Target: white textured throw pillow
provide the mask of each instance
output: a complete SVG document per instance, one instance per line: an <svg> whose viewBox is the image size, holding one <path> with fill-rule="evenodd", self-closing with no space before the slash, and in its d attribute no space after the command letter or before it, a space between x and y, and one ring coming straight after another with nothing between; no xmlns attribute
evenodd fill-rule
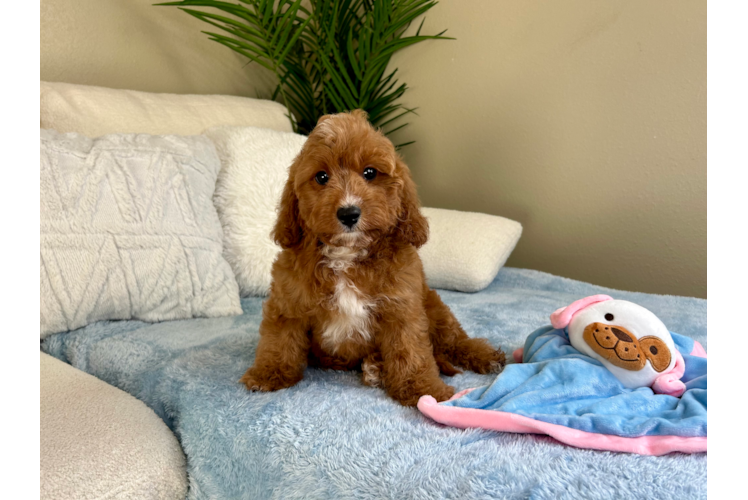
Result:
<svg viewBox="0 0 748 500"><path fill-rule="evenodd" d="M233 268L243 295L266 295L270 289L272 263L280 249L272 240L270 234L277 216L277 207L287 176L288 168L305 143L305 136L251 127L215 127L204 132L215 142L222 164L222 169L218 179L214 201L224 229L224 255ZM429 241L420 251L429 285L433 287L473 292L485 288L494 278L514 248L523 230L519 223L500 217L484 214L429 208L422 208L423 212L429 221L430 231Z"/></svg>
<svg viewBox="0 0 748 500"><path fill-rule="evenodd" d="M41 336L72 329L103 319L136 319L151 321L241 314L238 287L232 271L222 255L223 234L212 199L220 162L212 142L203 136L190 137L135 135L110 135L93 140L78 134L41 130L41 154L40 177L41 203Z"/></svg>
<svg viewBox="0 0 748 500"><path fill-rule="evenodd" d="M191 135L198 135L206 128L219 125L250 126L269 128L288 132L292 130L285 106L274 101L222 95L185 95L143 92L74 84L45 82L40 83L40 108L41 128L55 130L59 132L76 132L91 137L114 133L133 133Z"/></svg>

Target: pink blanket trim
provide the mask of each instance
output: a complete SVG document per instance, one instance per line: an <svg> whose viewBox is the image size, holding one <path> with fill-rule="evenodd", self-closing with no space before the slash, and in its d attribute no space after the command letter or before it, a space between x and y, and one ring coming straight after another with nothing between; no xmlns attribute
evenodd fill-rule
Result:
<svg viewBox="0 0 748 500"><path fill-rule="evenodd" d="M555 424L548 423L512 413L489 410L456 407L440 405L432 396L421 396L417 406L424 415L442 424L460 428L481 428L503 432L546 434L565 444L581 448L659 456L674 452L692 453L707 452L707 437L657 436L626 437L586 432ZM699 342L695 342L691 355L707 358L706 353ZM459 398L473 390L472 388L458 392L450 400Z"/></svg>
<svg viewBox="0 0 748 500"><path fill-rule="evenodd" d="M703 347L698 341L694 341L694 346L692 351L689 355L705 358L707 358L707 354Z"/></svg>

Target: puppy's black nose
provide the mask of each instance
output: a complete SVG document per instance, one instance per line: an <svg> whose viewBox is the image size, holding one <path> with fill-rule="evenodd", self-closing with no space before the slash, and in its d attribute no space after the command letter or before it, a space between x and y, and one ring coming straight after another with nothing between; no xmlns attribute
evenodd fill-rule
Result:
<svg viewBox="0 0 748 500"><path fill-rule="evenodd" d="M342 207L337 210L337 217L341 223L348 227L348 228L352 228L357 222L361 214L361 209L357 206L350 206L346 207Z"/></svg>

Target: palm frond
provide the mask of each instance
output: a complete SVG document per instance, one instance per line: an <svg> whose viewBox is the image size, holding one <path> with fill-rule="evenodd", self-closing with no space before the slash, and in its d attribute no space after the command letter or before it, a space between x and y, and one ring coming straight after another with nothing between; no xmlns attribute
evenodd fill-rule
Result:
<svg viewBox="0 0 748 500"><path fill-rule="evenodd" d="M408 87L396 79L397 69L386 72L393 54L415 44L430 40L445 40L444 31L434 35L421 35L425 17L420 23L414 35L405 36L411 24L437 4L435 0L287 0L240 0L240 4L216 0L184 0L155 4L161 6L174 6L215 29L203 32L212 40L223 45L273 72L278 82L271 98L283 101L295 131L308 135L321 115L360 108L366 111L372 124L391 134L406 127L409 123L401 123L402 117L415 112L415 108L406 108L399 102ZM398 144L398 149L413 142Z"/></svg>

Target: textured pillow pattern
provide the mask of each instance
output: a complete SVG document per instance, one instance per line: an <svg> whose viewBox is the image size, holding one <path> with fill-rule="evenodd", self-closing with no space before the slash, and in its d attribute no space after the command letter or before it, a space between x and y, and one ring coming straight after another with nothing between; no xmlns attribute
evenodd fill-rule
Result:
<svg viewBox="0 0 748 500"><path fill-rule="evenodd" d="M136 319L151 321L241 314L238 287L230 267L222 256L222 230L211 200L220 163L212 143L205 137L130 135L112 135L93 140L81 135L41 130L41 195L41 336L81 327L94 321L108 319Z"/></svg>
<svg viewBox="0 0 748 500"><path fill-rule="evenodd" d="M250 126L269 128L288 132L292 130L285 106L274 101L223 95L185 95L161 93L152 93L64 83L40 82L40 114L41 128L55 130L59 132L75 132L91 137L115 133L131 133L197 135L207 128L219 125Z"/></svg>
<svg viewBox="0 0 748 500"><path fill-rule="evenodd" d="M222 165L215 190L214 201L224 232L224 255L235 273L242 295L264 295L269 292L272 264L281 248L272 241L271 233L277 217L277 207L288 176L288 169L306 140L305 136L252 127L215 127L204 132L215 143Z"/></svg>
<svg viewBox="0 0 748 500"><path fill-rule="evenodd" d="M301 149L306 138L299 135L251 127L216 127L203 132L215 142L222 164L214 199L223 226L225 238L224 253L235 273L243 295L266 295L270 289L272 264L280 249L271 239L270 235L277 216L277 208L290 164ZM419 250L429 286L471 292L485 288L494 278L513 250L522 232L522 226L515 221L491 215L430 208L422 208L423 213L429 221L430 235L428 243Z"/></svg>

